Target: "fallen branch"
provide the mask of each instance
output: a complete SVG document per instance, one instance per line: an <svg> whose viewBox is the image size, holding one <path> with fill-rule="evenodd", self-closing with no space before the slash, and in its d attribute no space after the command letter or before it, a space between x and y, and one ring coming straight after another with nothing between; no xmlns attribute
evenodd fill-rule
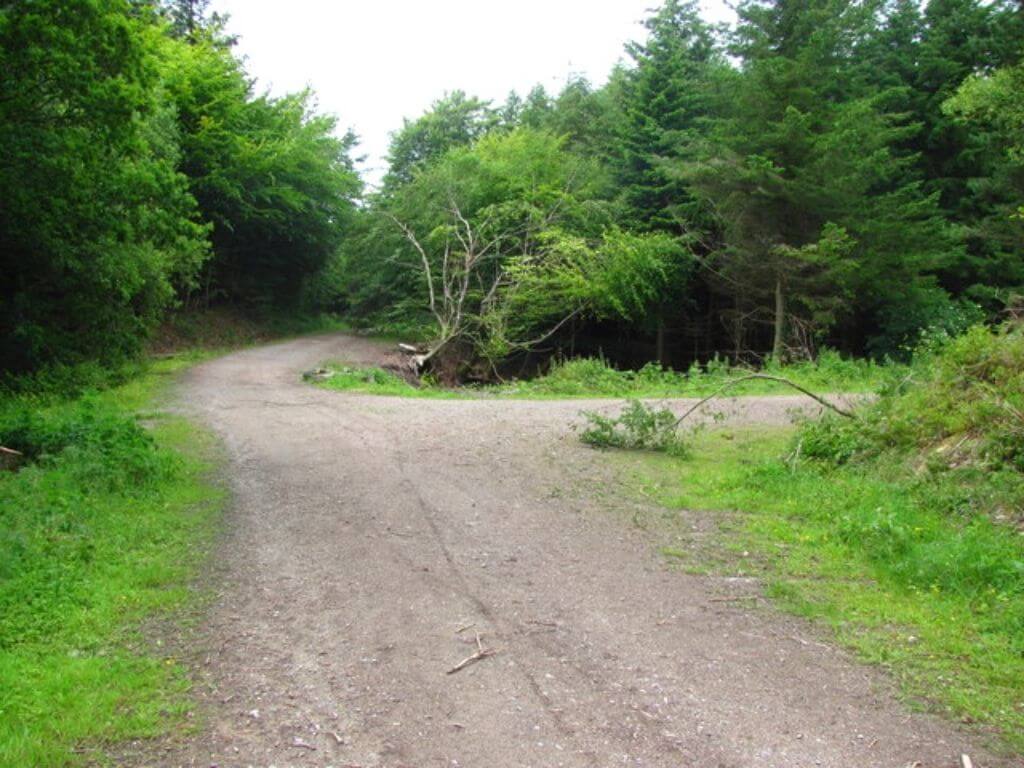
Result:
<svg viewBox="0 0 1024 768"><path fill-rule="evenodd" d="M730 388L746 381L755 380L766 380L784 384L793 388L824 406L847 418L856 419L854 414L837 406L820 396L786 378L767 374L750 374L728 382L713 393L699 401L675 421L676 428L689 416L709 401L717 397Z"/></svg>
<svg viewBox="0 0 1024 768"><path fill-rule="evenodd" d="M464 659L452 668L448 670L446 674L450 675L458 672L474 663L491 656L495 655L497 651L493 649L484 649L479 634L476 637L477 646L478 650L470 656Z"/></svg>
<svg viewBox="0 0 1024 768"><path fill-rule="evenodd" d="M490 649L485 649L475 653L460 662L445 673L450 675L458 672L474 663L490 656L496 655L497 651Z"/></svg>

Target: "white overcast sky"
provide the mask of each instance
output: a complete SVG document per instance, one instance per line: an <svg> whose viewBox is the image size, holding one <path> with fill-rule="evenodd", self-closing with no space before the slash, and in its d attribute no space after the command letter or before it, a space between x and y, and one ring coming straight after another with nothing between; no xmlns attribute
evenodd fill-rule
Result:
<svg viewBox="0 0 1024 768"><path fill-rule="evenodd" d="M380 178L390 133L401 126L403 117L415 118L445 92L459 89L500 104L511 89L523 95L537 83L556 93L571 74L582 74L595 84L603 83L614 64L624 56L624 43L644 37L641 21L658 0L321 0L213 0L212 9L230 14L229 30L240 37L238 51L247 58L248 71L258 79L258 86L279 94L310 86L316 91L320 110L337 116L340 132L350 127L361 137L357 154L367 155L363 177L372 182ZM731 17L723 0L704 0L705 18L714 22Z"/></svg>

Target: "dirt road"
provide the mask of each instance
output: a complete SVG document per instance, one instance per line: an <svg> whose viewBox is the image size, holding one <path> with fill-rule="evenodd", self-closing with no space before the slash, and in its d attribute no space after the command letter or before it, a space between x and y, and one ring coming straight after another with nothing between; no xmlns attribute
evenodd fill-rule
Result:
<svg viewBox="0 0 1024 768"><path fill-rule="evenodd" d="M826 645L798 620L714 600L734 584L667 571L647 534L626 524L616 510L637 503L611 485L605 456L580 446L569 429L582 404L578 401L403 400L324 391L301 383L299 372L329 358L371 363L381 356L380 344L352 336L309 338L245 351L196 367L181 386L181 402L214 428L226 445L233 502L217 561L219 594L201 631L198 676L207 719L199 734L168 744L146 764L204 766L359 766L363 768L619 766L953 767L961 751L970 751L978 766L1000 765L951 724L907 711L880 675ZM756 398L735 411L736 420L782 420L795 398ZM480 649L497 652L453 674L445 673Z"/></svg>

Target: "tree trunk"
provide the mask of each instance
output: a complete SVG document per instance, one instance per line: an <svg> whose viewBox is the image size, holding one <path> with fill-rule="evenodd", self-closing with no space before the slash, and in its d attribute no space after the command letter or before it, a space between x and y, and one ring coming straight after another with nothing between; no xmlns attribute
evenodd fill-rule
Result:
<svg viewBox="0 0 1024 768"><path fill-rule="evenodd" d="M785 307L785 301L781 279L777 279L775 289L775 305L774 334L772 352L772 358L777 362L781 362L783 353L784 343Z"/></svg>
<svg viewBox="0 0 1024 768"><path fill-rule="evenodd" d="M665 323L663 315L659 314L656 336L656 355L658 363L663 367L665 366Z"/></svg>
<svg viewBox="0 0 1024 768"><path fill-rule="evenodd" d="M734 365L739 365L743 349L744 329L742 316L738 309L733 324L733 343L734 347L733 360Z"/></svg>

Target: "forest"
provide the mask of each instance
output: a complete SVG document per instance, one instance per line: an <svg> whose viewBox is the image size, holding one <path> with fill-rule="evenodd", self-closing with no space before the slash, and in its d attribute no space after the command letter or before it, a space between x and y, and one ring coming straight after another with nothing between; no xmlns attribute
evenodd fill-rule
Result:
<svg viewBox="0 0 1024 768"><path fill-rule="evenodd" d="M1024 3L1007 0L738 0L733 24L707 22L696 0L667 0L649 11L607 76L484 99L453 84L391 132L385 170L365 171L359 135L321 108L312 89L276 94L256 79L227 18L211 0L0 0L0 766L340 764L554 765L642 764L777 765L1020 765L1024 728Z"/></svg>
<svg viewBox="0 0 1024 768"><path fill-rule="evenodd" d="M731 29L702 20L696 3L670 0L646 18L646 39L627 43L623 60L600 87L572 77L558 94L537 88L494 105L454 89L394 131L380 188L367 188L355 170L359 139L316 110L314 93L269 97L249 77L221 17L198 0L79 2L6 3L0 16L0 171L4 193L0 217L0 360L7 377L90 361L110 364L137 356L167 313L226 304L250 313L339 313L355 324L399 332L426 343L425 364L447 380L492 379L502 371L521 371L529 354L598 354L629 368L653 361L678 369L719 357L748 364L813 358L825 346L856 356L903 359L928 329L955 334L978 322L997 323L1014 310L1024 277L1024 111L1020 102L1024 13L1012 2L795 0L742 2Z"/></svg>

